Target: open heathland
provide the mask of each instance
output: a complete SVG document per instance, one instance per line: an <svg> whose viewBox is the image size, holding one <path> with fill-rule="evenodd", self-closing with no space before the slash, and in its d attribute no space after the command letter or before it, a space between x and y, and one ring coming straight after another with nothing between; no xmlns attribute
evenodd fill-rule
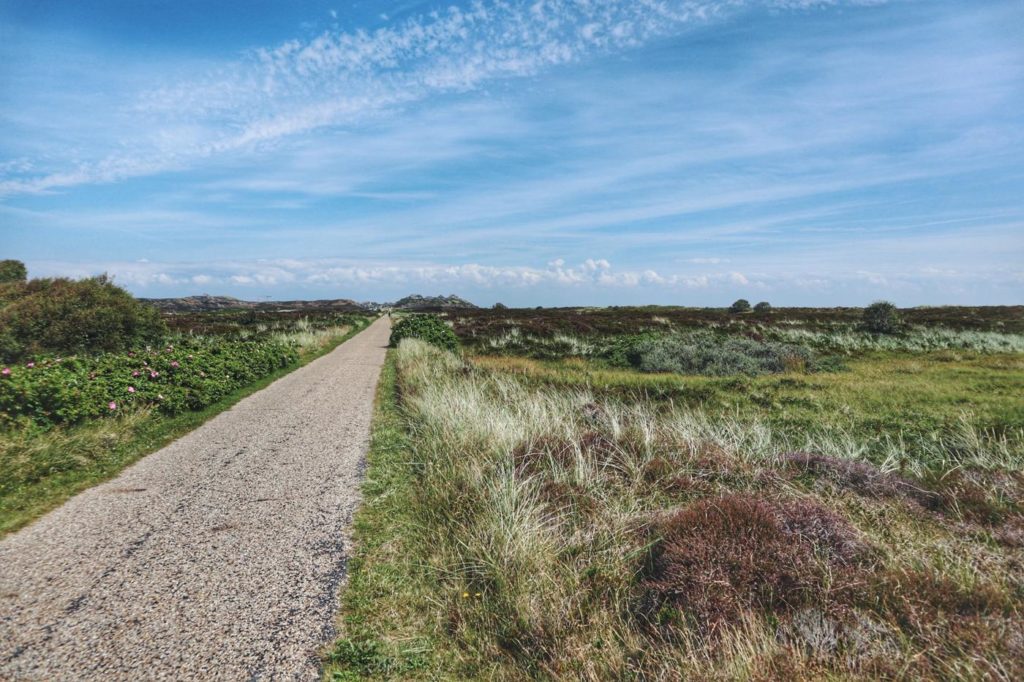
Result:
<svg viewBox="0 0 1024 682"><path fill-rule="evenodd" d="M1024 674L1024 368L1019 324L1000 310L942 313L974 323L946 326L907 321L896 336L858 330L858 317L828 321L828 311L803 322L775 308L776 323L729 324L720 310L707 324L682 324L662 310L645 311L647 323L609 327L616 311L562 312L568 321L546 311L457 311L449 314L465 350L458 355L410 338L394 351L383 376L349 586L343 596L342 636L327 659L332 679L845 679L1020 679ZM715 344L699 340L708 334L724 343L745 338L712 372L694 361ZM644 343L662 337L678 367L644 367ZM800 347L777 356L804 361L752 366L744 358L764 358L773 343Z"/></svg>

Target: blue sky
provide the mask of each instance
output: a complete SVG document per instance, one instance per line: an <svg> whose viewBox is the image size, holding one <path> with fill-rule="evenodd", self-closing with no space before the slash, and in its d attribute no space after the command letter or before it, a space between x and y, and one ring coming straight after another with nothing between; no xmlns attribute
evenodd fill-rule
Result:
<svg viewBox="0 0 1024 682"><path fill-rule="evenodd" d="M33 276L80 276L107 271L137 295L227 294L249 299L342 297L383 300L410 293L457 293L482 304L538 305L662 303L721 306L741 297L784 305L860 305L884 297L902 305L1022 303L1024 277L1024 3L909 0L546 0L530 2L310 2L162 0L0 0L0 253L26 261Z"/></svg>

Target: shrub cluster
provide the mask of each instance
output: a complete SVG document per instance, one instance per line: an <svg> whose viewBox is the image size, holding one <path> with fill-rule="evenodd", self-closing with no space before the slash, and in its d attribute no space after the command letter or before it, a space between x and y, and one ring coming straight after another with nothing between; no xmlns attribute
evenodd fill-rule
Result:
<svg viewBox="0 0 1024 682"><path fill-rule="evenodd" d="M401 340L407 338L416 338L449 351L455 351L458 347L458 340L454 332L445 322L435 315L417 314L402 318L393 326L390 338L390 344L397 347Z"/></svg>
<svg viewBox="0 0 1024 682"><path fill-rule="evenodd" d="M757 375L809 369L814 361L813 352L804 346L734 337L721 338L705 333L688 335L670 335L644 339L628 354L632 364L644 372L670 372L718 376L737 374Z"/></svg>
<svg viewBox="0 0 1024 682"><path fill-rule="evenodd" d="M297 361L298 353L294 345L275 341L229 341L214 339L191 339L174 345L137 352L107 353L94 357L79 356L46 358L3 368L0 372L0 423L32 423L42 426L74 422L116 413L132 406L150 405L167 414L199 409L214 403L232 392Z"/></svg>
<svg viewBox="0 0 1024 682"><path fill-rule="evenodd" d="M123 351L159 342L168 331L157 310L138 301L122 288L115 286L105 275L81 280L53 279L15 280L0 284L0 356L9 361L43 353L81 353Z"/></svg>

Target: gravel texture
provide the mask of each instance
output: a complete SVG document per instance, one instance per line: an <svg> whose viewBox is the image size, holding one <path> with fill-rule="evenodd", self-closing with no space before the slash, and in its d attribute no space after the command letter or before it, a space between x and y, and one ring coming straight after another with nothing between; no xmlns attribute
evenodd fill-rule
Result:
<svg viewBox="0 0 1024 682"><path fill-rule="evenodd" d="M384 317L329 354L288 375L165 448L137 462L112 481L89 489L28 527L0 542L0 679L55 680L271 680L318 679L320 651L332 638L338 589L345 573L347 529L356 504L375 391L390 329Z"/></svg>

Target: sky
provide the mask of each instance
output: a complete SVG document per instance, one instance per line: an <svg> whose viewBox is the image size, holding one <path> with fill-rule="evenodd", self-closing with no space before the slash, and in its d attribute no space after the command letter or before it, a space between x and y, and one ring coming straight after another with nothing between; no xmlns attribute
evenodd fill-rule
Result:
<svg viewBox="0 0 1024 682"><path fill-rule="evenodd" d="M1024 4L1018 0L512 0L475 2L280 0L0 0L0 257L25 260L31 276L86 276L106 272L138 296L230 295L249 300L337 298L390 301L409 293L460 295L480 305L725 305L739 297L781 305L862 305L881 298L903 305L1024 303Z"/></svg>

